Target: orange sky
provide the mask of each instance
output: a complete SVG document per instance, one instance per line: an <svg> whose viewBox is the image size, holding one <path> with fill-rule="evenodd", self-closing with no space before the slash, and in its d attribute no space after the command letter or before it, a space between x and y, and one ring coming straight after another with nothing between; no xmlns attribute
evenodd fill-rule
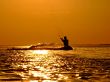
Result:
<svg viewBox="0 0 110 82"><path fill-rule="evenodd" d="M71 44L92 44L109 43L110 45L110 37L109 39L110 33L110 0L0 0L0 45L19 45L30 44L34 44L38 42L51 42L60 43L59 36L67 35L69 39Z"/></svg>

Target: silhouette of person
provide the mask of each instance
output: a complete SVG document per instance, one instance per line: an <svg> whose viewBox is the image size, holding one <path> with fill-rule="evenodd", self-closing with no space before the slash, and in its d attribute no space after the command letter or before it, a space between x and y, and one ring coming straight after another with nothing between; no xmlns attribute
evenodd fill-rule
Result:
<svg viewBox="0 0 110 82"><path fill-rule="evenodd" d="M69 46L69 42L66 36L63 37L65 38L59 38L62 40L64 47L68 47Z"/></svg>
<svg viewBox="0 0 110 82"><path fill-rule="evenodd" d="M69 45L69 41L65 35L63 38L59 38L62 40L64 47L63 47L60 49L67 50L72 50L74 49L70 46Z"/></svg>

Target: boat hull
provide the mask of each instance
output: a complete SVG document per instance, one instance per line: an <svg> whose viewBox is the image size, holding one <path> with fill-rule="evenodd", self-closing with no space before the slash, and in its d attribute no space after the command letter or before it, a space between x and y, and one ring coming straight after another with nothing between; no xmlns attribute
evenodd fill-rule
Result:
<svg viewBox="0 0 110 82"><path fill-rule="evenodd" d="M73 50L73 48L69 46L70 47L66 47L56 48L39 48L35 47L25 48L12 48L7 50Z"/></svg>

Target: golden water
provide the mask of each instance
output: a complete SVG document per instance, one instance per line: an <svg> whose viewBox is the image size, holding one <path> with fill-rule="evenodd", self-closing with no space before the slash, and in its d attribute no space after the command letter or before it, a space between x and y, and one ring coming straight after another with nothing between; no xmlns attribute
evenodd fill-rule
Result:
<svg viewBox="0 0 110 82"><path fill-rule="evenodd" d="M108 47L95 47L89 48L91 47L85 48L87 47L83 47L79 48L77 47L73 50L68 51L58 50L55 51L51 50L0 50L0 82L110 82L110 48Z"/></svg>

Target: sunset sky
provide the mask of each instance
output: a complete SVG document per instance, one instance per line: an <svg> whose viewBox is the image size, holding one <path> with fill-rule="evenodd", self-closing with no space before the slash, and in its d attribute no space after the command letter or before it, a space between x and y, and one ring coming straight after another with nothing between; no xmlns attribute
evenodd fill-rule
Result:
<svg viewBox="0 0 110 82"><path fill-rule="evenodd" d="M39 42L47 42L60 43L60 41L59 37L62 36L67 35L69 39L71 44L110 44L110 0L0 0L0 45L14 45L35 44Z"/></svg>

